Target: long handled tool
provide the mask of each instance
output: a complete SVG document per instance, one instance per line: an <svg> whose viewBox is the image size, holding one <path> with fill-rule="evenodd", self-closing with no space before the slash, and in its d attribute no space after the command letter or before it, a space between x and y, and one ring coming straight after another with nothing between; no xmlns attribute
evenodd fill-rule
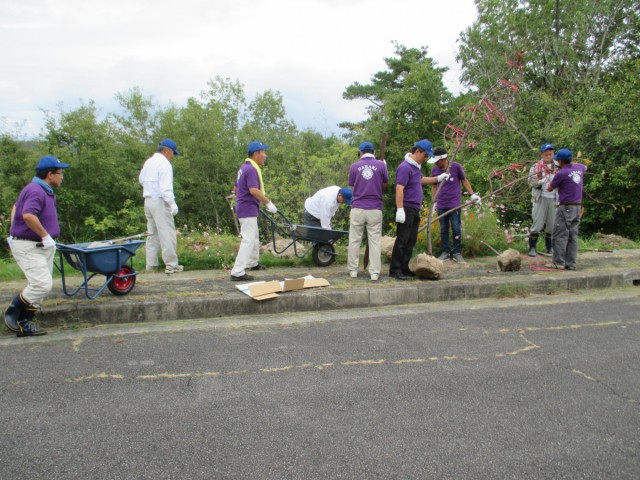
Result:
<svg viewBox="0 0 640 480"><path fill-rule="evenodd" d="M118 244L122 244L129 240L139 239L147 237L151 235L151 233L146 232L143 233L121 238L103 241L97 241L91 243L84 248L88 249L99 248Z"/></svg>
<svg viewBox="0 0 640 480"><path fill-rule="evenodd" d="M237 235L240 236L240 228L233 201L235 198L235 194L230 194L232 195L225 196L225 200L226 200L230 208L236 229Z"/></svg>

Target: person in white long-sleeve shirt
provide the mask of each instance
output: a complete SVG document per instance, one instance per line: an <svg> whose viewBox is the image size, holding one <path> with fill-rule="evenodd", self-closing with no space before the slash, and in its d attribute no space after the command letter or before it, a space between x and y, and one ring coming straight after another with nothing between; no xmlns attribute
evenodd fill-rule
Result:
<svg viewBox="0 0 640 480"><path fill-rule="evenodd" d="M331 222L341 203L351 206L352 194L352 190L347 187L331 186L320 190L313 195L305 200L305 208L303 214L304 225L320 227L324 229L331 229Z"/></svg>
<svg viewBox="0 0 640 480"><path fill-rule="evenodd" d="M146 271L152 271L158 268L158 255L161 253L167 275L183 271L183 266L178 264L177 245L177 238L174 218L178 211L173 190L173 169L170 162L174 155L180 155L175 142L169 138L161 141L155 154L146 161L139 175L139 182L143 188L144 205L145 215L147 219L147 231L150 235L146 243Z"/></svg>

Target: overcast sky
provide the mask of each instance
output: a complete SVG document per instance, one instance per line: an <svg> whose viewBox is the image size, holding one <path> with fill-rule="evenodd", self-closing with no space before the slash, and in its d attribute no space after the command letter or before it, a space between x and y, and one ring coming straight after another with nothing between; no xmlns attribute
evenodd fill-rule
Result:
<svg viewBox="0 0 640 480"><path fill-rule="evenodd" d="M444 83L454 93L461 91L455 59L458 34L473 22L476 12L473 0L59 0L2 0L0 19L0 131L15 132L14 124L23 124L19 130L26 136L38 134L43 127L44 111L56 112L61 102L65 110L74 110L83 101L93 100L103 114L119 110L113 95L136 86L160 105L175 104L182 107L188 97L196 97L216 75L242 83L249 99L258 92L273 90L282 93L288 117L301 129L312 128L324 134L338 133L337 124L343 121L357 121L364 118L364 102L342 100L344 88L355 82L369 83L372 75L385 68L384 58L393 55L393 40L407 47L428 47L428 54L441 66L450 67Z"/></svg>

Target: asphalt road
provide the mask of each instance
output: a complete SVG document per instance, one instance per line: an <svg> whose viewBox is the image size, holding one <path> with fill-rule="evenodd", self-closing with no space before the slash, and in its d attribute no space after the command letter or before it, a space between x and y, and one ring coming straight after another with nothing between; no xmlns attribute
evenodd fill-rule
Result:
<svg viewBox="0 0 640 480"><path fill-rule="evenodd" d="M640 290L631 289L523 299L468 301L379 309L223 319L59 331L37 339L0 338L0 479L7 479L495 479L640 479Z"/></svg>

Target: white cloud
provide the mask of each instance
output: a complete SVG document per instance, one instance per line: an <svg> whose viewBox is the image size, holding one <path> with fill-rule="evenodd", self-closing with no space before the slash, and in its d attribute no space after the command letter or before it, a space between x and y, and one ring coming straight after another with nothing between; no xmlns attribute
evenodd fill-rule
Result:
<svg viewBox="0 0 640 480"><path fill-rule="evenodd" d="M300 128L311 127L326 133L336 131L335 124L347 120L357 121L364 117L364 102L346 102L341 96L346 87L355 82L367 83L374 73L385 68L384 58L393 55L392 40L408 47L428 46L429 54L438 64L452 69L444 78L449 90L459 91L458 70L455 64L456 38L475 18L474 0L451 0L447 2L426 2L422 0L181 0L48 0L9 0L0 19L0 49L4 52L0 79L0 115L9 124L26 120L25 134L37 134L43 123L42 109L51 111L62 101L68 109L74 108L80 99L91 100L108 112L114 105L114 94L138 86L158 102L180 104L206 88L207 81L217 75L243 83L248 97L266 90L281 91L289 114Z"/></svg>

